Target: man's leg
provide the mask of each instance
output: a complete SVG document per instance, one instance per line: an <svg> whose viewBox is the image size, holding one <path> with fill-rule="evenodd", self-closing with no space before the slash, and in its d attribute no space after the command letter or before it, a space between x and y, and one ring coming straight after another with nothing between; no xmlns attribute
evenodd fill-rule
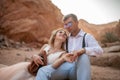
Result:
<svg viewBox="0 0 120 80"><path fill-rule="evenodd" d="M91 80L91 72L90 63L89 56L86 54L81 55L79 58L78 58L76 66L77 68L76 67L77 73L77 80Z"/></svg>
<svg viewBox="0 0 120 80"><path fill-rule="evenodd" d="M39 69L36 77L36 80L50 80L51 76L51 73L55 71L55 69L50 65L46 66L45 66Z"/></svg>
<svg viewBox="0 0 120 80"><path fill-rule="evenodd" d="M76 77L77 77L76 74L76 67L74 62L74 66L70 69L69 74L69 80L77 80Z"/></svg>
<svg viewBox="0 0 120 80"><path fill-rule="evenodd" d="M69 75L68 77L70 69L73 67L73 63L70 63L66 62L62 64L56 71L52 73L51 80L61 80L68 79Z"/></svg>

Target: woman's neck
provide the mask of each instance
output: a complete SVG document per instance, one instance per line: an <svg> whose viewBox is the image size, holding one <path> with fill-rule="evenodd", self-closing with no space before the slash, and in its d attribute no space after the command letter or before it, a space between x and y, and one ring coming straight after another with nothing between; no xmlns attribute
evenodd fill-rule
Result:
<svg viewBox="0 0 120 80"><path fill-rule="evenodd" d="M62 51L61 45L62 47L62 42L60 41L55 40L53 45L48 52L48 55L52 53L53 53L57 52Z"/></svg>
<svg viewBox="0 0 120 80"><path fill-rule="evenodd" d="M55 40L53 47L54 49L59 50L61 49L62 43L63 42L57 41Z"/></svg>

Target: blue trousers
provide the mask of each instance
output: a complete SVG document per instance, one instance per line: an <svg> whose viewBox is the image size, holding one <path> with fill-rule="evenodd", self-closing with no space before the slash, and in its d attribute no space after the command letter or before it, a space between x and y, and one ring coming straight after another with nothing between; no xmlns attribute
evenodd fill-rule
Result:
<svg viewBox="0 0 120 80"><path fill-rule="evenodd" d="M36 80L63 80L67 79L72 80L91 80L90 61L88 55L84 54L80 56L76 61L76 62L71 63L67 62L63 63L58 69L51 68L53 67L50 65L45 66L39 69L38 74L37 72Z"/></svg>

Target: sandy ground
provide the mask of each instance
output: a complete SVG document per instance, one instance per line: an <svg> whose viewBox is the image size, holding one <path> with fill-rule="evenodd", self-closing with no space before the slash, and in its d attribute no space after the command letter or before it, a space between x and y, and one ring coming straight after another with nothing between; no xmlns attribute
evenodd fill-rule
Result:
<svg viewBox="0 0 120 80"><path fill-rule="evenodd" d="M118 69L113 68L109 67L105 67L95 66L90 67L92 68L91 74L92 76L92 80L120 80L120 70Z"/></svg>
<svg viewBox="0 0 120 80"><path fill-rule="evenodd" d="M31 57L31 55L39 53L39 49L30 48L26 47L22 48L17 48L19 49L14 48L10 48L0 49L0 68L3 67L5 67L7 64L7 66L20 62L29 61ZM91 65L91 70L92 80L120 80L120 68L116 68L108 65L105 67L103 66L107 63L102 64L102 63L97 63L93 65ZM98 60L97 62L102 60L103 56L104 58L102 62L103 62L108 59L105 58L109 58L105 56L111 56L111 58L113 54L114 55L114 53L108 54L109 53L104 53L100 60L99 58L98 58L94 60L94 58L92 61L92 63L97 61L94 61L96 60ZM120 52L116 54L115 55L116 55L120 56ZM99 65L101 66L98 65L101 64L103 65Z"/></svg>
<svg viewBox="0 0 120 80"><path fill-rule="evenodd" d="M26 48L18 48L20 49L10 48L0 49L0 64L9 65L10 65L20 62L29 61L30 60L32 55L35 54L39 53L39 49L30 48L24 47Z"/></svg>

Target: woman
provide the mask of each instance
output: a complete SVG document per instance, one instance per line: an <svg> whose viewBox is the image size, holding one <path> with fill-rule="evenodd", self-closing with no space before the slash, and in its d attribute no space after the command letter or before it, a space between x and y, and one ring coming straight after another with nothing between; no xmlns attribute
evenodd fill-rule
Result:
<svg viewBox="0 0 120 80"><path fill-rule="evenodd" d="M42 55L43 57L37 55L34 55L33 58L35 64L31 66L33 67L29 69L29 72L34 75L35 75L35 77L38 70L39 65L41 68L41 66L45 66L47 63L47 65L52 64L53 69L54 68L58 68L64 61L68 61L71 62L70 57L71 56L73 55L71 54L62 54L67 52L64 50L64 46L66 42L67 37L67 33L66 33L67 31L61 28L53 31L49 41L49 44L46 44L41 48L40 53L39 55ZM45 55L47 55L47 60L45 56ZM36 68L34 70L34 67L38 67ZM46 54L44 52L45 50ZM65 59L62 58L64 57ZM44 56L44 60L43 59ZM65 58L66 57L68 58ZM48 61L45 61L46 60Z"/></svg>
<svg viewBox="0 0 120 80"><path fill-rule="evenodd" d="M65 43L67 38L67 34L65 30L61 28L62 29L58 29L53 31L49 41L49 44L48 45L46 44L42 47L40 51L41 55L42 55L42 51L46 51L47 59L47 65L48 65L52 68L50 69L55 69L59 67L62 63L66 61L71 62L71 58L72 54L64 54L66 53L64 49L64 43ZM8 67L2 68L0 70L0 80L33 80L34 78L35 77L31 75L28 70L28 66L30 65L30 62L21 62L23 63L19 63ZM40 66L38 65L40 64L42 65L46 64L42 61L42 57L41 57L39 61L39 64L36 65ZM33 57L34 59L34 56Z"/></svg>

